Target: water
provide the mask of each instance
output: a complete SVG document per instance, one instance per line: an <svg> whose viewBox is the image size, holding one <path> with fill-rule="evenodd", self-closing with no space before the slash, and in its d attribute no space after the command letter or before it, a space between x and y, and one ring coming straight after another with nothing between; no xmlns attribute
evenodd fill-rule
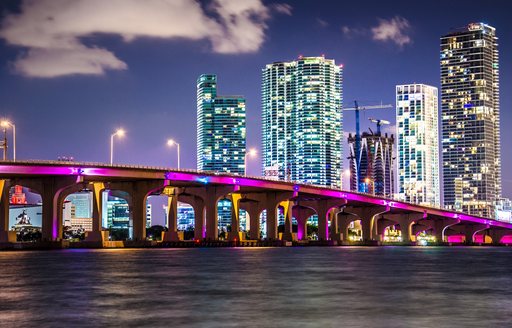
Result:
<svg viewBox="0 0 512 328"><path fill-rule="evenodd" d="M244 248L83 250L0 252L0 327L96 327L100 326L147 327L394 327L512 327L512 248L460 247L336 247L322 248L308 247L304 248Z"/></svg>

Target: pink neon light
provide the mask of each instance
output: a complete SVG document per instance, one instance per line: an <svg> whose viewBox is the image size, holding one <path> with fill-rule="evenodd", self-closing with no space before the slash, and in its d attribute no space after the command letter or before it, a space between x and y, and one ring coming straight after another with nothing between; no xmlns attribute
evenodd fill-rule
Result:
<svg viewBox="0 0 512 328"><path fill-rule="evenodd" d="M447 237L447 241L450 243L463 243L465 239L465 236L463 235L452 235Z"/></svg>
<svg viewBox="0 0 512 328"><path fill-rule="evenodd" d="M506 235L501 238L500 243L507 244L512 244L512 235Z"/></svg>

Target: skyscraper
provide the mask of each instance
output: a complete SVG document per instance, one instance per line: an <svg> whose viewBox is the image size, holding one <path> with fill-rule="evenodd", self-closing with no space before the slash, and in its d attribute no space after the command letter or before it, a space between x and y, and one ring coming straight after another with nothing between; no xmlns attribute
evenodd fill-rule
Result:
<svg viewBox="0 0 512 328"><path fill-rule="evenodd" d="M245 100L244 96L218 96L217 91L217 75L203 74L197 79L197 166L198 170L216 171L244 175L245 171L246 137L246 121ZM218 205L219 231L227 231L227 227L231 222L231 202L227 200L221 200Z"/></svg>
<svg viewBox="0 0 512 328"><path fill-rule="evenodd" d="M361 138L361 152L359 168L360 170L360 175L356 174L357 167L356 162L357 157L355 153L355 149L356 135L349 134L348 140L350 152L349 157L350 161L349 165L350 169L350 190L357 191L361 191L381 196L390 197L394 197L394 180L393 151L395 139L393 135L383 134L380 129L382 122L390 123L386 121L370 119L377 123L377 131L363 132ZM357 187L362 185L364 186L364 191Z"/></svg>
<svg viewBox="0 0 512 328"><path fill-rule="evenodd" d="M494 217L494 207L501 194L501 178L499 92L499 68L496 29L484 23L472 23L441 37L440 65L441 69L442 147L444 192L444 207L486 217Z"/></svg>
<svg viewBox="0 0 512 328"><path fill-rule="evenodd" d="M276 174L280 180L297 181L341 188L342 144L342 67L336 65L334 60L321 57L300 57L294 61L269 64L262 70L262 117L263 129L262 134L263 162L264 172L274 172L266 175Z"/></svg>
<svg viewBox="0 0 512 328"><path fill-rule="evenodd" d="M197 166L198 170L216 171L244 175L244 161L246 149L246 123L245 100L242 96L217 96L217 79L216 75L204 74L197 79Z"/></svg>
<svg viewBox="0 0 512 328"><path fill-rule="evenodd" d="M396 85L396 113L398 148L397 155L398 173L398 189L399 199L423 205L440 206L439 157L438 112L438 88L423 84Z"/></svg>

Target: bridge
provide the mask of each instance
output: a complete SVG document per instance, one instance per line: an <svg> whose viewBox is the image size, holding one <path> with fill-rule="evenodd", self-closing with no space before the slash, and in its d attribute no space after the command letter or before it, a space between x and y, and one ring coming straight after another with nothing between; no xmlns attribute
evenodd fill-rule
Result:
<svg viewBox="0 0 512 328"><path fill-rule="evenodd" d="M42 240L50 242L63 240L63 202L68 195L84 190L91 190L93 195L92 231L87 232L86 242L102 242L108 240L108 232L102 228L102 191L109 190L112 195L124 198L128 203L134 241L146 241L146 201L150 195L166 195L168 199L167 228L162 239L167 242L179 241L182 237L177 228L177 217L178 201L190 204L194 211L195 222L194 239L213 241L218 240L218 223L217 208L219 200L226 198L232 202L231 229L227 239L231 241L244 240L245 233L240 232L240 209L246 210L249 218L249 240L260 240L260 215L266 211L266 240L299 241L307 239L306 224L308 218L316 214L318 218L318 238L322 241L348 243L349 227L352 222L360 220L363 243L376 243L384 241L384 231L391 226L399 226L403 243L414 243L419 232L427 232L433 235L438 242L448 242L451 237L458 237L460 242L504 244L512 243L512 224L453 211L408 203L360 193L306 184L285 182L253 177L187 170L177 170L169 168L54 161L2 161L0 167L0 243L16 243L15 231L9 231L9 189L15 185L21 185L42 196ZM284 214L284 233L278 234L278 211ZM298 226L296 234L292 229L292 218L297 221Z"/></svg>

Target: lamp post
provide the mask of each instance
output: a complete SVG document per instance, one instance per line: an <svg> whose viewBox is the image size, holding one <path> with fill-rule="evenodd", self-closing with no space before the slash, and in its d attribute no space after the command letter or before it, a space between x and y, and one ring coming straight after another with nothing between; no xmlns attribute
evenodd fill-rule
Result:
<svg viewBox="0 0 512 328"><path fill-rule="evenodd" d="M366 177L365 182L368 185L371 181L372 185L372 194L375 195L375 181L373 179L367 178Z"/></svg>
<svg viewBox="0 0 512 328"><path fill-rule="evenodd" d="M113 165L113 153L114 141L114 137L117 136L121 138L122 137L125 135L125 131L122 129L118 129L116 132L111 135L110 146L110 165Z"/></svg>
<svg viewBox="0 0 512 328"><path fill-rule="evenodd" d="M250 149L250 150L245 153L244 160L244 176L247 176L247 160L248 156L255 157L257 153L257 150L253 148Z"/></svg>
<svg viewBox="0 0 512 328"><path fill-rule="evenodd" d="M5 120L1 122L0 125L5 128L12 127L13 133L13 161L16 161L16 131L15 126L12 122Z"/></svg>
<svg viewBox="0 0 512 328"><path fill-rule="evenodd" d="M171 147L175 145L177 146L177 156L178 170L180 170L180 144L178 143L173 139L169 139L167 142L167 145Z"/></svg>

